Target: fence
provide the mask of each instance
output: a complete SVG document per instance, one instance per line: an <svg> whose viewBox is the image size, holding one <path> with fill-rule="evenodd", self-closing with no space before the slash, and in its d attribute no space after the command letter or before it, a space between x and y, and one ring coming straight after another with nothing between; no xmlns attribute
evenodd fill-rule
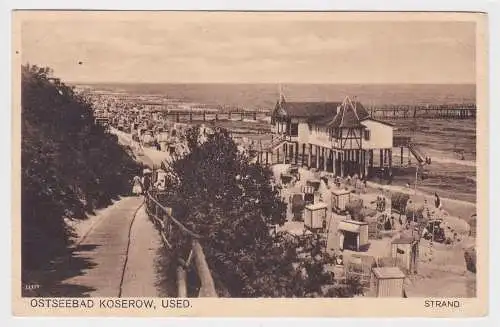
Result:
<svg viewBox="0 0 500 327"><path fill-rule="evenodd" d="M192 265L194 265L195 271L200 283L198 297L217 297L215 285L200 242L201 237L187 228L172 216L171 209L164 206L158 201L152 193L148 193L145 198L146 204L146 212L160 231L161 236L165 246L170 249L174 248L173 244L174 234L182 235L188 246L182 249L179 259L179 265L176 272L177 278L177 293L178 297L187 297L188 293L187 272Z"/></svg>

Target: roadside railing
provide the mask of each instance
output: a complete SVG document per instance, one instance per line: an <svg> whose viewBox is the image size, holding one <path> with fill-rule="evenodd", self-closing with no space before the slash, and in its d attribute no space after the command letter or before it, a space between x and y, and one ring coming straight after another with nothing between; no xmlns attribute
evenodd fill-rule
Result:
<svg viewBox="0 0 500 327"><path fill-rule="evenodd" d="M173 240L175 239L174 233L182 235L183 240L186 245L180 252L180 256L178 259L178 266L176 271L177 287L177 297L188 297L188 291L187 272L192 265L194 265L195 271L200 283L198 297L218 297L215 289L215 285L200 242L201 236L191 231L172 216L172 210L162 205L154 195L148 192L145 197L146 207L146 212L160 231L161 237L166 247L170 249L174 248Z"/></svg>

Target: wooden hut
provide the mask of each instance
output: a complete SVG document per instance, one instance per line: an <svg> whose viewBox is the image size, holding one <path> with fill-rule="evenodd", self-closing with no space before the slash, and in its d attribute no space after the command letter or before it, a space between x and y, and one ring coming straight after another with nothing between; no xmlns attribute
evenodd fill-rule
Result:
<svg viewBox="0 0 500 327"><path fill-rule="evenodd" d="M321 182L320 179L310 179L312 180L307 180L306 185L309 186L310 186L314 187L314 191L318 191L319 190L320 182Z"/></svg>
<svg viewBox="0 0 500 327"><path fill-rule="evenodd" d="M332 195L332 210L339 213L344 212L345 212L346 208L346 204L350 202L350 197L351 193L349 190L341 189L334 189L331 191Z"/></svg>
<svg viewBox="0 0 500 327"><path fill-rule="evenodd" d="M295 193L290 196L289 202L291 206L293 217L295 221L301 221L303 218L303 213L305 205L305 202L303 198L303 194L301 193Z"/></svg>
<svg viewBox="0 0 500 327"><path fill-rule="evenodd" d="M403 297L404 292L403 287L404 280L405 276L403 272L397 267L377 267L372 269L372 286L375 292L376 297Z"/></svg>
<svg viewBox="0 0 500 327"><path fill-rule="evenodd" d="M339 222L338 229L343 235L343 241L342 248L349 249L356 251L360 251L361 249L366 247L369 243L368 234L368 223L364 222L357 221L351 220L343 220Z"/></svg>
<svg viewBox="0 0 500 327"><path fill-rule="evenodd" d="M473 237L475 238L477 234L477 217L475 213L474 215L472 215L469 221L470 229L469 236Z"/></svg>
<svg viewBox="0 0 500 327"><path fill-rule="evenodd" d="M417 264L419 252L419 241L412 237L401 237L392 241L391 246L391 257L395 259L399 267L405 271L409 273L417 273Z"/></svg>
<svg viewBox="0 0 500 327"><path fill-rule="evenodd" d="M307 228L315 230L324 228L326 226L327 214L328 209L326 204L321 202L317 202L319 203L309 204L305 206L304 215L305 225Z"/></svg>
<svg viewBox="0 0 500 327"><path fill-rule="evenodd" d="M303 186L302 189L302 193L304 193L304 200L306 204L310 204L314 203L314 191L315 193L314 187L310 186Z"/></svg>

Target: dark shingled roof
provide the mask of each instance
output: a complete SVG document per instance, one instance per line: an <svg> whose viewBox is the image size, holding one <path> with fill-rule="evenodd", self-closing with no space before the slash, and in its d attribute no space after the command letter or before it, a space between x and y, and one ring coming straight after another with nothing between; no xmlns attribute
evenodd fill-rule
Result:
<svg viewBox="0 0 500 327"><path fill-rule="evenodd" d="M370 116L369 114L365 109L360 102L354 102L350 100L350 98L346 97L341 106L337 115L328 124L329 127L339 128L342 127L346 128L357 127L361 127L363 126L360 121Z"/></svg>
<svg viewBox="0 0 500 327"><path fill-rule="evenodd" d="M308 122L320 125L325 125L329 127L339 128L362 127L361 121L370 117L369 114L359 101L352 102L349 97L346 97L343 102L286 102L283 97L277 103L272 117L288 117L307 118Z"/></svg>
<svg viewBox="0 0 500 327"><path fill-rule="evenodd" d="M316 118L325 117L333 117L337 111L337 107L342 103L338 102L289 102L284 101L277 103L276 107L272 115L284 117L284 116L293 117Z"/></svg>

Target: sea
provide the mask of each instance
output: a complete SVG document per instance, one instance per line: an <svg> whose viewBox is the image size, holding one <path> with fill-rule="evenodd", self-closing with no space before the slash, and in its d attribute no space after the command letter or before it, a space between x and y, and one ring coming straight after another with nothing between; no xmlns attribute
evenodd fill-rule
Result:
<svg viewBox="0 0 500 327"><path fill-rule="evenodd" d="M374 85L352 84L199 84L143 84L90 84L84 85L95 89L141 95L155 95L187 102L221 106L237 109L258 110L271 110L279 98L280 90L287 101L341 101L346 95L355 98L366 106L437 104L476 103L476 86L472 84L380 84ZM412 141L420 147L422 151L434 159L426 169L428 178L419 182L419 187L430 192L439 192L443 196L476 203L476 123L475 119L459 120L431 119L392 120L399 133L412 137ZM403 185L413 180L412 172L402 172L400 176L396 176L395 183ZM267 124L248 122L245 126L250 136L257 127L261 130Z"/></svg>

